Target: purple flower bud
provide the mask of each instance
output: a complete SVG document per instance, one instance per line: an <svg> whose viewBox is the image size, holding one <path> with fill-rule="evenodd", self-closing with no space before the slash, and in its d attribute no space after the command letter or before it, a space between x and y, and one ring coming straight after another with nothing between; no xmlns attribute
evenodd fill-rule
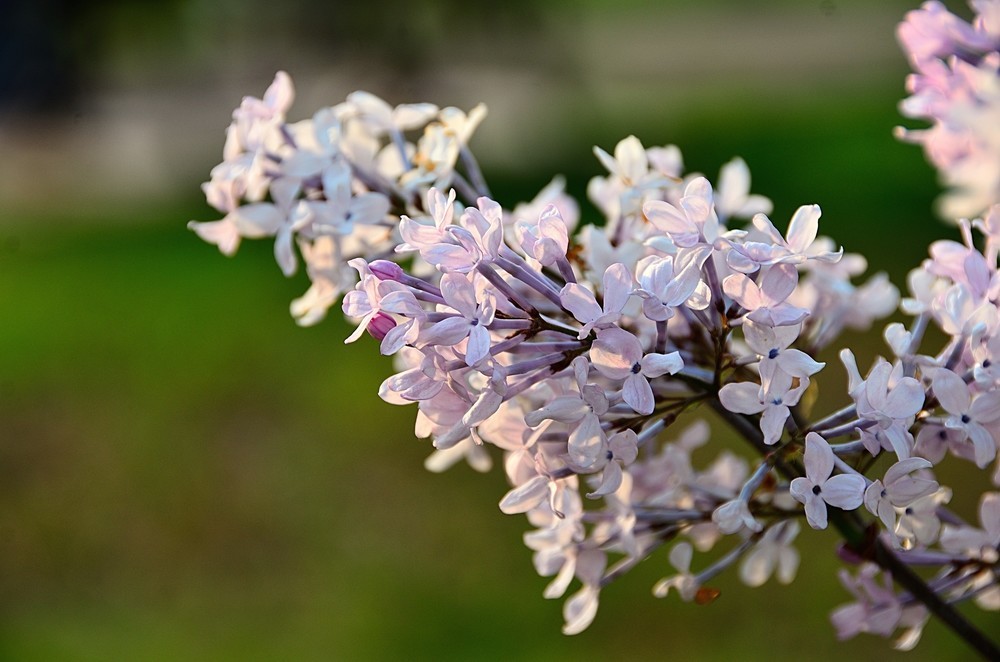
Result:
<svg viewBox="0 0 1000 662"><path fill-rule="evenodd" d="M372 273L381 280L399 281L404 273L401 267L397 264L388 260L376 260L369 263L369 268Z"/></svg>
<svg viewBox="0 0 1000 662"><path fill-rule="evenodd" d="M395 320L390 316L380 312L373 317L367 326L367 330L371 336L380 341L384 339L387 333L396 326Z"/></svg>

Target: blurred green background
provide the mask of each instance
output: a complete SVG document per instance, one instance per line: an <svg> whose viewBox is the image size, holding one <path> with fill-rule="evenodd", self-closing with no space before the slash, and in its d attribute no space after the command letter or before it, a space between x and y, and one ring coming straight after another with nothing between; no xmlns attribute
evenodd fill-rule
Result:
<svg viewBox="0 0 1000 662"><path fill-rule="evenodd" d="M473 142L496 195L507 206L529 199L559 171L581 199L588 179L601 171L590 150L634 133L648 146L677 143L690 169L714 175L735 154L748 160L756 191L773 197L779 227L801 203L821 203L824 230L901 283L933 238L954 233L932 217L936 182L919 149L892 139L907 66L894 41L894 25L916 2L710 2L510 1L487 8L454 1L348 3L180 0L164 3L112 0L82 5L51 0L33 5L5 4L0 26L0 272L0 658L16 660L339 659L833 659L894 655L888 642L868 636L837 644L827 613L849 597L835 579L834 535L809 531L800 536L803 565L793 586L746 590L731 572L717 580L723 597L704 608L651 597L650 586L671 569L661 553L603 592L597 622L577 638L561 636L561 601L547 601L520 538L528 523L501 514L495 505L507 488L499 471L482 477L463 466L439 477L421 468L430 444L411 435L414 410L384 405L375 392L390 368L370 338L345 348L349 327L336 315L316 328L297 329L287 312L288 302L307 288L305 276L282 279L267 243L246 242L235 259L226 259L185 229L188 219L217 219L197 188L219 160L230 112L244 94L261 95L277 69L289 70L297 84L296 120L363 87L397 103L423 100L466 107L485 100L491 113ZM966 649L934 623L911 659L968 659ZM844 338L865 360L883 349L876 333ZM843 372L835 358L820 380L828 394L839 393ZM995 633L996 617L975 617Z"/></svg>

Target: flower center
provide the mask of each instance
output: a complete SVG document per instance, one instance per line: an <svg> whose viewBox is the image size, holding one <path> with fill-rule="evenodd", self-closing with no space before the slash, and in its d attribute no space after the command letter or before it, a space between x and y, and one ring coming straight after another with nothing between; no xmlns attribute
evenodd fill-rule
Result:
<svg viewBox="0 0 1000 662"><path fill-rule="evenodd" d="M820 486L819 485L815 485L812 489L812 493L815 495L819 495L822 491Z"/></svg>
<svg viewBox="0 0 1000 662"><path fill-rule="evenodd" d="M769 351L768 356L768 358L772 360L776 359L777 358L779 354L779 350L777 348L773 348Z"/></svg>
<svg viewBox="0 0 1000 662"><path fill-rule="evenodd" d="M638 374L641 372L642 368L640 363L636 361L631 368L631 372L634 374Z"/></svg>

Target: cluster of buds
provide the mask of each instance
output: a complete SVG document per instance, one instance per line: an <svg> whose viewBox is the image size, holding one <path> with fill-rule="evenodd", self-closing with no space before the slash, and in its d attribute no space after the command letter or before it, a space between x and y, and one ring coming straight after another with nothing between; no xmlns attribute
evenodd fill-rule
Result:
<svg viewBox="0 0 1000 662"><path fill-rule="evenodd" d="M724 165L714 186L700 174L686 174L678 147L646 148L633 136L620 141L612 154L594 148L608 174L590 181L589 197L606 219L578 229L579 210L557 179L532 201L506 210L491 194L466 143L484 113L422 104L393 107L363 92L298 124L284 121L292 96L289 78L280 73L263 99L247 98L234 114L225 155L204 190L224 220L191 225L199 235L231 254L242 237L274 236L276 260L287 274L295 270L297 242L313 285L291 308L300 324L318 322L343 291L343 312L358 324L348 343L370 334L398 371L383 382L378 394L388 403L417 405L415 433L433 444L426 468L439 472L461 461L486 472L499 457L511 488L498 502L503 513L526 515L533 529L524 536L539 574L552 578L544 597L566 596L564 633L579 633L595 619L601 589L665 545L672 569L652 590L704 604L719 595L709 582L732 566L750 586L793 580L800 560L794 545L802 516L812 529L835 528L845 539L841 555L858 570L841 578L857 601L834 610L832 620L841 638L867 631L886 636L903 629L898 647L913 647L931 613L941 618L981 652L996 654L997 648L963 620L953 603L973 601L984 609L1000 609L1000 492L983 493L977 527L946 508L953 491L938 482L933 467L951 455L986 470L995 461L1000 433L1000 205L994 204L981 219L960 221L963 242L936 241L923 265L911 273L906 299L881 273L857 283L868 263L818 234L819 206L800 206L783 233L770 221L771 201L750 191L750 171L740 158ZM889 324L884 333L888 351L863 376L850 349L839 352L848 376L847 406L812 419L821 364L813 358L845 329L864 330L899 309L914 318L911 325ZM993 35L1000 2L980 1L977 28L959 29L931 3L909 17L900 30L910 48L943 24L952 35ZM722 448L709 463L697 467L691 452L709 443L708 424L688 414L704 404L748 442L752 460ZM935 353L921 349L932 324L946 339ZM935 567L933 578L924 580L912 567ZM923 48L928 58L941 56L941 48Z"/></svg>

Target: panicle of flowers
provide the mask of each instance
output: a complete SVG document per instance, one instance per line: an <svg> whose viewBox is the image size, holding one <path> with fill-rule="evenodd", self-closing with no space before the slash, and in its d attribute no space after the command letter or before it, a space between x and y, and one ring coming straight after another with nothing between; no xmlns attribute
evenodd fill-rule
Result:
<svg viewBox="0 0 1000 662"><path fill-rule="evenodd" d="M900 128L897 133L902 139L923 145L926 156L939 171L942 182L951 189L941 201L941 214L949 219L980 214L1000 198L1000 0L971 0L970 4L976 15L970 24L949 11L938 1L925 2L920 9L909 12L898 30L898 36L915 72L907 79L907 89L910 95L900 106L902 114L911 118L929 121L932 125L925 129L908 130Z"/></svg>
<svg viewBox="0 0 1000 662"><path fill-rule="evenodd" d="M579 209L556 178L533 201L508 208L493 198L467 142L485 113L419 104L395 106L361 91L299 123L286 123L292 82L280 72L262 99L247 98L235 113L221 164L204 190L224 219L191 225L200 236L232 254L242 238L275 237L275 255L286 274L295 270L297 244L313 284L291 307L300 324L316 323L343 294L342 310L357 326L346 343L371 335L396 366L378 392L388 404L416 404L415 436L431 440L426 468L440 472L462 461L481 472L499 462L511 487L498 501L501 512L526 515L532 529L523 536L539 575L552 578L543 596L563 598L564 633L580 633L595 619L602 590L663 546L669 567L652 592L706 605L720 596L714 580L733 566L746 585L793 581L800 559L794 545L802 517L811 529L835 529L845 538L841 557L859 568L840 577L856 601L832 612L837 636L904 631L898 647L912 648L931 614L950 624L962 621L953 605L969 600L986 609L1000 609L1000 496L985 494L976 527L946 508L954 491L938 481L934 468L952 454L983 469L995 461L1000 433L1000 207L997 189L977 188L985 214L959 223L962 240L932 243L929 258L910 274L905 299L882 273L857 283L868 262L819 234L820 207L799 206L782 232L771 219L771 201L751 191L749 168L738 158L724 165L714 186L704 175L686 172L677 146L645 148L634 135L595 155L608 173L591 180L587 191L605 223L578 227ZM933 2L910 14L899 32L920 72L911 82L915 95L931 95L932 78L989 66L1000 20L1000 1L978 0L975 25L964 24ZM886 354L864 371L850 348L839 351L849 382L840 410L817 404L817 376L827 365L816 357L846 329L866 329L898 308L914 320L885 326ZM748 442L750 458L716 446L706 422L689 416L702 404ZM946 339L936 352L922 349L931 325ZM957 628L980 652L993 653L997 646ZM909 138L938 144L937 128ZM911 572L917 566L936 569L930 581ZM980 136L981 120L963 128Z"/></svg>
<svg viewBox="0 0 1000 662"><path fill-rule="evenodd" d="M371 258L390 253L399 242L398 226L400 214L424 213L423 198L431 187L461 186L471 190L471 185L456 169L476 128L487 112L482 104L469 112L422 103L392 106L370 93L356 92L337 105L320 109L310 118L290 123L286 117L295 97L291 77L280 71L261 99L247 96L233 114L233 121L227 131L223 162L212 170L210 181L202 185L208 202L225 217L218 221L189 223L191 229L226 255L234 254L243 238L274 237L275 258L285 275L291 275L297 270L297 245L312 284L307 292L291 304L291 313L301 325L316 324L356 281L348 262L355 257ZM478 166L466 156L465 169L471 180L479 177Z"/></svg>
<svg viewBox="0 0 1000 662"><path fill-rule="evenodd" d="M387 260L353 260L360 282L345 300L344 311L363 328L380 341L382 353L395 354L398 373L385 380L379 392L388 403L418 405L416 435L431 438L435 450L427 466L441 469L465 458L476 468L487 469L485 448L498 446L511 488L499 503L503 513L525 513L535 529L525 537L540 574L554 577L544 595L564 596L575 577L582 587L565 602L566 633L581 632L596 614L601 589L663 544L674 543L678 576L656 585L658 596L674 586L685 600L708 601L717 591L703 584L728 567L742 561L747 582L759 586L777 566L781 580L790 581L797 565L791 521L800 511L788 478L776 470L777 455L750 468L746 460L724 451L703 469L693 465L690 451L707 441L706 428L699 424L675 442L661 442L659 433L696 404L717 397L726 411L761 415L758 425L771 445L793 430L790 413L823 365L796 346L807 318L826 306L845 306L855 294L851 270L812 271L813 264L836 265L843 253L818 235L819 207L802 206L783 235L760 210L771 203L749 193L749 171L739 159L724 167L721 192L702 176L656 171L654 154L631 136L601 159L610 172L590 187L599 193L598 204L616 215L601 229L592 226L575 237L557 205L533 206L531 216L518 216L484 195L462 210L455 191L428 190L424 217L402 218L396 255L414 259L409 270ZM727 535L740 541L697 573L690 571L693 550L707 554ZM854 475L834 478L851 486L853 499L827 502L852 509L861 505L866 484ZM875 295L898 301L896 290L886 283ZM810 349L819 345L816 333L807 337ZM824 330L828 342L840 329Z"/></svg>

